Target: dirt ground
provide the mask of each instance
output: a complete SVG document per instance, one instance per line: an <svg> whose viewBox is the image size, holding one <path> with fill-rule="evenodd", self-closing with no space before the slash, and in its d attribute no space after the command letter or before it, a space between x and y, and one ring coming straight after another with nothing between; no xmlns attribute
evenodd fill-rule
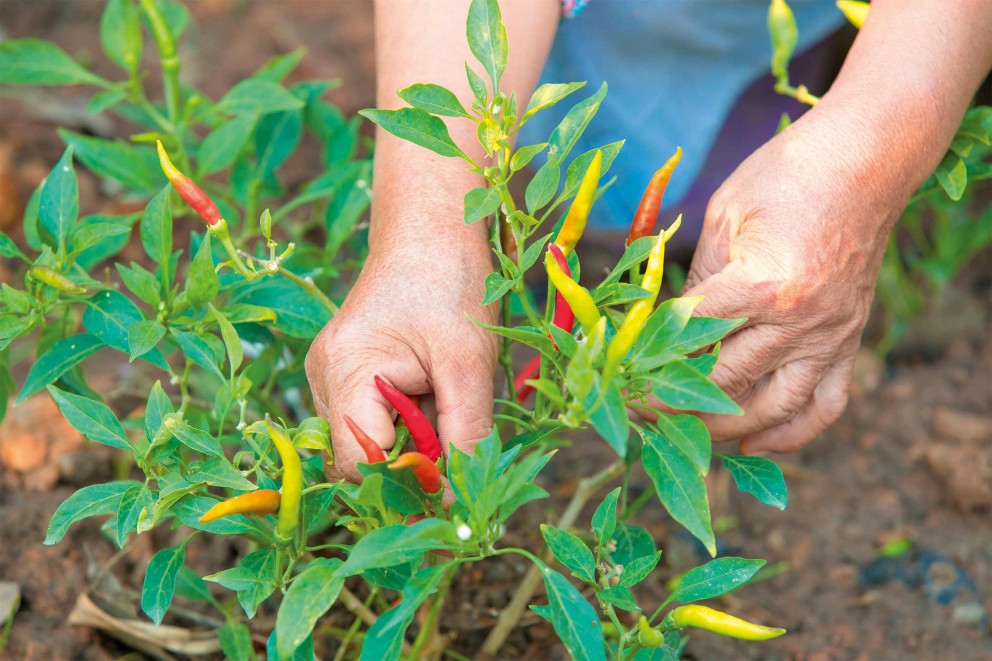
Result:
<svg viewBox="0 0 992 661"><path fill-rule="evenodd" d="M992 659L988 611L992 598L992 340L989 327L992 256L986 251L960 281L961 297L975 313L951 335L937 333L944 320L935 317L917 336L932 340L906 346L883 365L866 353L860 361L850 405L842 420L803 452L780 459L790 486L790 507L781 513L739 493L725 471L714 471L709 483L722 554L768 559L766 579L724 598L717 606L751 619L787 627L790 635L765 643L740 643L702 633L694 634L685 652L690 659L921 659ZM41 396L12 411L0 434L0 582L17 584L22 598L2 658L43 660L145 658L131 647L93 629L69 624L66 619L78 596L90 588L110 598L99 604L114 616L134 617L145 565L155 550L169 543L169 530L145 536L107 568L115 553L93 519L74 525L61 545L41 546L48 520L59 503L80 486L113 479L120 471L109 448L86 444L59 420L52 404ZM215 97L274 54L308 46L298 78L341 77L345 83L331 95L347 112L372 104L371 6L359 0L262 2L223 0L190 2L195 18L185 41L185 77ZM19 90L0 100L0 225L16 234L19 206L61 152L56 123L112 135L117 127L84 115L85 91ZM5 0L0 6L3 36L50 38L106 75L117 75L99 52L97 29L102 3L94 1ZM453 650L473 656L526 569L518 561L497 558L462 573L443 619ZM606 456L603 445L579 441L551 464L543 479L553 498L532 504L518 514L505 542L540 548L537 523L557 517L575 487L573 476L589 474ZM644 603L662 601L669 578L704 560L700 548L657 507L637 515L664 550L661 569L639 588ZM550 628L535 617L509 637L502 658L564 659ZM223 539L189 545L188 565L208 572L229 566L241 550ZM332 659L337 647L332 630L350 625L351 613L338 608L322 621L317 643L318 658ZM111 204L92 177L81 173L81 199L84 212ZM891 559L880 556L882 546L902 537L912 542L908 552ZM203 628L217 623L190 613L169 616L169 623ZM111 389L123 375L110 363L90 380ZM258 631L271 627L272 611L261 610Z"/></svg>

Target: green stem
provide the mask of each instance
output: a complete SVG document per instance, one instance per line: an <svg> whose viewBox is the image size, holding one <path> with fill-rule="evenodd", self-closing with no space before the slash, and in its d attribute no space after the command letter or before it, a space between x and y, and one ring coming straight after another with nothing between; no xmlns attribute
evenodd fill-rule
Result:
<svg viewBox="0 0 992 661"><path fill-rule="evenodd" d="M779 94L793 98L800 102L811 106L815 106L822 99L818 96L811 94L805 85L799 85L797 88L786 81L779 81L775 86L775 91Z"/></svg>
<svg viewBox="0 0 992 661"><path fill-rule="evenodd" d="M140 0L140 4L145 12L160 54L164 90L169 119L173 123L177 122L180 116L181 90L179 79L180 62L176 54L175 39L163 17L155 0Z"/></svg>

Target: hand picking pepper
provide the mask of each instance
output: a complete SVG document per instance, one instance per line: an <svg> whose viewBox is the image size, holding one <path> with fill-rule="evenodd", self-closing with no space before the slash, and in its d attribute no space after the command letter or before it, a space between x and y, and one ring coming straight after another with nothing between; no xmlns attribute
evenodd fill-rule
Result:
<svg viewBox="0 0 992 661"><path fill-rule="evenodd" d="M424 414L410 398L377 374L374 379L375 383L381 394L385 397L406 423L418 451L423 454L432 462L437 460L441 455L441 447L436 433Z"/></svg>
<svg viewBox="0 0 992 661"><path fill-rule="evenodd" d="M601 172L602 160L602 151L598 149L584 176L577 193L554 243L560 246L563 253L567 255L574 249L585 229L591 208L595 200L595 196Z"/></svg>
<svg viewBox="0 0 992 661"><path fill-rule="evenodd" d="M346 423L359 445L364 451L369 464L379 463L386 460L386 455L380 446L348 415L344 415L344 419Z"/></svg>
<svg viewBox="0 0 992 661"><path fill-rule="evenodd" d="M161 142L157 140L157 149L161 168L182 198L189 204L191 208L199 214L209 227L213 228L224 221L218 208L211 198L188 177L180 172L171 161Z"/></svg>
<svg viewBox="0 0 992 661"><path fill-rule="evenodd" d="M274 490L259 490L240 495L217 503L199 518L199 523L208 523L223 517L239 514L252 514L265 515L277 512L280 507L281 496L279 492Z"/></svg>
<svg viewBox="0 0 992 661"><path fill-rule="evenodd" d="M664 266L665 245L680 225L682 216L679 216L669 229L659 234L652 248L640 286L651 293L648 297L637 300L631 307L627 315L607 349L606 372L612 371L626 355L633 346L653 310L662 282Z"/></svg>
<svg viewBox="0 0 992 661"><path fill-rule="evenodd" d="M698 628L725 636L739 639L756 641L767 640L778 637L786 633L786 629L770 627L755 624L708 607L699 605L688 605L679 607L669 612L665 617L661 625L662 630L678 630L688 627Z"/></svg>
<svg viewBox="0 0 992 661"><path fill-rule="evenodd" d="M565 274L550 250L546 253L545 262L548 276L579 321L586 335L590 334L601 317L599 310L588 291Z"/></svg>
<svg viewBox="0 0 992 661"><path fill-rule="evenodd" d="M526 384L526 381L534 378L540 373L541 361L541 356L539 355L533 358L522 370L517 373L514 383L514 390L517 401L522 403L535 390L533 386Z"/></svg>
<svg viewBox="0 0 992 661"><path fill-rule="evenodd" d="M281 502L275 532L276 541L284 545L289 543L293 540L299 521L299 514L303 483L302 465L298 454L290 438L282 428L272 423L271 419L266 415L265 424L269 436L279 455L283 466L281 497Z"/></svg>
<svg viewBox="0 0 992 661"><path fill-rule="evenodd" d="M63 292L77 295L86 293L86 289L60 273L49 267L45 266L34 266L29 271L30 276L36 280Z"/></svg>
<svg viewBox="0 0 992 661"><path fill-rule="evenodd" d="M440 471L436 464L425 455L419 452L408 452L401 455L387 467L391 470L400 470L406 468L410 468L424 492L428 494L433 494L438 492L443 488Z"/></svg>
<svg viewBox="0 0 992 661"><path fill-rule="evenodd" d="M682 155L681 147L677 147L675 154L668 159L664 165L655 172L643 195L639 206L632 222L626 244L629 245L638 239L653 234L657 218L669 180Z"/></svg>

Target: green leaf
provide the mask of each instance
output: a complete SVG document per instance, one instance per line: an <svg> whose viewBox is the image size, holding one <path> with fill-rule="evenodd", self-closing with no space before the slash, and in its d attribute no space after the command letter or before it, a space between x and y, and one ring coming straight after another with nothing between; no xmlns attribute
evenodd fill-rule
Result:
<svg viewBox="0 0 992 661"><path fill-rule="evenodd" d="M87 84L106 87L112 83L87 70L64 51L53 43L37 39L16 39L3 42L0 47L0 83L7 85L60 85Z"/></svg>
<svg viewBox="0 0 992 661"><path fill-rule="evenodd" d="M495 213L499 209L501 202L500 192L498 188L494 188L478 187L471 190L465 195L464 202L464 217L466 224L470 224L476 221Z"/></svg>
<svg viewBox="0 0 992 661"><path fill-rule="evenodd" d="M448 571L448 565L437 565L422 569L409 579L402 589L401 597L397 605L379 616L369 629L363 641L360 661L382 661L388 659L399 659L405 632L413 620L418 609L429 596L434 593Z"/></svg>
<svg viewBox="0 0 992 661"><path fill-rule="evenodd" d="M123 494L131 488L141 484L134 481L116 481L107 483L88 486L80 489L59 505L52 517L43 544L48 545L59 543L73 523L87 517L104 514L117 514Z"/></svg>
<svg viewBox="0 0 992 661"><path fill-rule="evenodd" d="M257 156L258 171L267 177L282 165L295 149L302 137L303 116L301 110L294 110L270 114L263 117L259 123L255 136L255 152Z"/></svg>
<svg viewBox="0 0 992 661"><path fill-rule="evenodd" d="M577 661L594 661L605 660L605 642L599 616L578 590L562 575L545 566L540 568L548 596L551 622L554 629L570 656Z"/></svg>
<svg viewBox="0 0 992 661"><path fill-rule="evenodd" d="M201 177L220 171L230 166L242 150L254 131L258 121L258 114L248 113L222 123L205 137L198 152L197 174Z"/></svg>
<svg viewBox="0 0 992 661"><path fill-rule="evenodd" d="M200 575L184 565L180 570L177 577L176 594L181 597L190 601L207 602L211 602L212 596L208 587Z"/></svg>
<svg viewBox="0 0 992 661"><path fill-rule="evenodd" d="M360 114L393 135L428 149L442 156L467 158L463 151L453 142L446 126L442 120L422 110L411 108L404 108L397 110L386 110L368 109L359 111Z"/></svg>
<svg viewBox="0 0 992 661"><path fill-rule="evenodd" d="M219 442L207 432L193 427L182 421L177 414L165 417L163 423L166 427L181 443L194 450L208 456L224 457L223 450Z"/></svg>
<svg viewBox="0 0 992 661"><path fill-rule="evenodd" d="M610 554L615 564L621 565L626 567L638 559L651 556L657 552L651 534L642 527L623 523L619 523L613 537L615 548Z"/></svg>
<svg viewBox="0 0 992 661"><path fill-rule="evenodd" d="M596 289L599 289L615 282L635 264L641 263L647 259L653 245L654 237L648 237L640 238L627 247L617 264L610 273Z"/></svg>
<svg viewBox="0 0 992 661"><path fill-rule="evenodd" d="M198 467L187 474L186 479L191 483L204 483L223 488L232 489L238 491L252 491L258 488L245 478L243 474L224 457L212 457L200 463Z"/></svg>
<svg viewBox="0 0 992 661"><path fill-rule="evenodd" d="M424 513L426 502L435 501L439 503L440 493L436 499L424 493L412 471L408 470L397 471L389 469L383 461L377 464L359 464L358 469L366 478L377 474L382 476L382 483L379 490L383 503L389 508L398 512L404 516Z"/></svg>
<svg viewBox="0 0 992 661"><path fill-rule="evenodd" d="M143 213L140 226L140 234L142 245L148 256L158 264L162 264L168 261L172 252L172 240L173 224L169 198L171 185L167 186L150 200Z"/></svg>
<svg viewBox="0 0 992 661"><path fill-rule="evenodd" d="M178 546L164 549L156 553L149 562L142 587L141 606L143 612L157 625L161 623L172 601L175 591L177 575L185 560L185 543Z"/></svg>
<svg viewBox="0 0 992 661"><path fill-rule="evenodd" d="M275 313L276 319L273 324L274 328L293 337L312 340L332 316L329 309L311 295L296 285L280 278L272 278L248 288L230 302L237 303L245 303L266 308Z"/></svg>
<svg viewBox="0 0 992 661"><path fill-rule="evenodd" d="M551 83L543 84L537 88L530 98L525 112L521 120L525 121L537 112L555 105L560 101L587 84L585 82L562 83Z"/></svg>
<svg viewBox="0 0 992 661"><path fill-rule="evenodd" d="M55 238L58 246L63 247L78 216L78 183L73 164L73 148L69 146L42 185L40 203L38 213L41 226Z"/></svg>
<svg viewBox="0 0 992 661"><path fill-rule="evenodd" d="M749 581L760 568L765 565L765 561L760 559L748 559L736 557L721 557L688 571L679 581L675 589L666 600L665 604L676 602L688 603L718 597L733 590Z"/></svg>
<svg viewBox="0 0 992 661"><path fill-rule="evenodd" d="M465 67L468 83L476 102L478 108L482 109L487 106L488 98L488 90L486 82L474 71L470 67L467 61Z"/></svg>
<svg viewBox="0 0 992 661"><path fill-rule="evenodd" d="M711 438L708 429L700 419L692 415L669 415L659 411L657 423L662 432L693 464L701 475L706 476L709 472L711 457Z"/></svg>
<svg viewBox="0 0 992 661"><path fill-rule="evenodd" d="M528 185L525 191L525 202L528 212L532 215L549 203L557 190L561 174L559 161L550 154L547 161L536 173L534 177Z"/></svg>
<svg viewBox="0 0 992 661"><path fill-rule="evenodd" d="M626 586L618 585L606 589L596 594L598 598L628 612L640 612L642 609L637 606L636 601L631 591Z"/></svg>
<svg viewBox="0 0 992 661"><path fill-rule="evenodd" d="M605 307L625 304L634 301L651 296L651 292L641 287L627 283L612 283L604 287L598 287L594 290L590 292L595 303L601 307Z"/></svg>
<svg viewBox="0 0 992 661"><path fill-rule="evenodd" d="M591 551L581 539L568 532L543 523L540 527L542 535L549 549L557 560L572 572L576 577L588 582L595 582L595 560Z"/></svg>
<svg viewBox="0 0 992 661"><path fill-rule="evenodd" d="M784 510L788 503L788 492L781 468L774 462L766 458L754 456L734 456L721 454L720 457L724 465L732 476L740 491L754 495L762 503Z"/></svg>
<svg viewBox="0 0 992 661"><path fill-rule="evenodd" d="M89 305L82 316L83 326L92 334L116 350L129 354L128 333L131 325L143 319L141 312L133 302L121 293L113 290L105 290L93 296L89 301ZM144 360L167 371L168 366L159 349L153 349L143 356Z"/></svg>
<svg viewBox="0 0 992 661"><path fill-rule="evenodd" d="M722 319L706 317L690 317L680 337L668 349L673 352L687 354L709 346L722 339L730 332L746 323L747 319Z"/></svg>
<svg viewBox="0 0 992 661"><path fill-rule="evenodd" d="M160 381L156 381L150 391L146 405L144 420L144 425L146 436L150 442L154 439L166 415L174 412L174 408L168 395L165 393Z"/></svg>
<svg viewBox="0 0 992 661"><path fill-rule="evenodd" d="M208 307L221 332L221 335L225 345L232 372L236 372L243 360L243 349L240 337L234 327L226 317L212 305L208 303Z"/></svg>
<svg viewBox="0 0 992 661"><path fill-rule="evenodd" d="M520 147L515 150L510 162L510 168L513 173L521 170L527 166L533 158L542 152L549 146L547 142L538 144Z"/></svg>
<svg viewBox="0 0 992 661"><path fill-rule="evenodd" d="M100 32L101 45L106 56L114 63L130 72L136 71L140 63L142 47L142 39L141 26L137 10L132 0L109 0L101 17Z"/></svg>
<svg viewBox="0 0 992 661"><path fill-rule="evenodd" d="M73 148L75 157L90 170L99 176L116 180L126 187L134 190L151 192L159 189L166 182L166 178L160 168L154 149L146 145L134 145L118 140L110 140L82 135L60 128L58 134L65 144Z"/></svg>
<svg viewBox="0 0 992 661"><path fill-rule="evenodd" d="M129 488L122 496L116 520L116 540L119 548L123 549L128 535L136 530L142 511L146 510L150 513L154 505L154 496L147 485L142 485Z"/></svg>
<svg viewBox="0 0 992 661"><path fill-rule="evenodd" d="M547 336L536 329L529 327L520 326L513 328L509 328L487 324L479 321L474 321L475 324L499 335L533 347L542 353L552 355L553 347Z"/></svg>
<svg viewBox="0 0 992 661"><path fill-rule="evenodd" d="M426 552L443 548L451 544L457 543L453 525L449 522L436 519L424 519L408 526L401 524L387 526L373 530L359 540L352 549L347 561L339 570L342 576L352 576L368 569L393 566L422 557Z"/></svg>
<svg viewBox="0 0 992 661"><path fill-rule="evenodd" d="M84 333L63 338L54 344L32 364L20 393L13 404L18 405L31 395L57 380L65 373L98 351L106 345L96 337Z"/></svg>
<svg viewBox="0 0 992 661"><path fill-rule="evenodd" d="M255 78L250 78L237 83L214 107L214 112L239 115L256 113L260 115L278 112L303 109L304 102L277 83L267 80Z"/></svg>
<svg viewBox="0 0 992 661"><path fill-rule="evenodd" d="M269 547L252 552L244 557L236 568L229 569L204 577L206 581L216 582L226 588L236 591L239 602L249 618L253 618L258 606L276 589L276 574L278 567L276 547Z"/></svg>
<svg viewBox="0 0 992 661"><path fill-rule="evenodd" d="M116 416L107 406L91 399L63 391L49 384L47 388L66 420L75 429L89 439L119 449L134 450Z"/></svg>
<svg viewBox="0 0 992 661"><path fill-rule="evenodd" d="M220 291L220 283L215 268L212 251L210 245L210 233L204 235L196 254L191 263L185 286L186 299L193 308L201 307L215 298Z"/></svg>
<svg viewBox="0 0 992 661"><path fill-rule="evenodd" d="M276 621L277 649L280 660L291 656L294 652L312 632L317 620L329 610L336 600L344 584L344 577L337 574L337 570L343 562L336 558L320 558L309 563L304 571L294 579L279 609Z"/></svg>
<svg viewBox="0 0 992 661"><path fill-rule="evenodd" d="M549 157L554 157L559 163L565 159L577 142L596 113L607 91L607 84L604 82L597 92L574 106L566 115L552 133L549 139L550 146Z"/></svg>
<svg viewBox="0 0 992 661"><path fill-rule="evenodd" d="M589 150L573 159L566 170L565 184L561 193L558 198L558 202L566 200L576 195L583 179L597 152L602 152L601 179L606 175L626 141L622 140L605 145L601 148Z"/></svg>
<svg viewBox="0 0 992 661"><path fill-rule="evenodd" d="M128 343L130 351L130 358L129 362L133 362L137 358L152 350L165 335L166 330L162 324L156 320L144 320L133 323L130 327L128 333Z"/></svg>
<svg viewBox="0 0 992 661"><path fill-rule="evenodd" d="M413 107L435 115L455 117L470 117L454 93L440 85L432 84L415 84L398 91L398 96Z"/></svg>
<svg viewBox="0 0 992 661"><path fill-rule="evenodd" d="M617 522L616 510L621 487L617 487L607 495L596 509L592 517L591 525L597 539L597 558L603 546L611 539L616 528Z"/></svg>
<svg viewBox="0 0 992 661"><path fill-rule="evenodd" d="M27 262L31 261L17 246L15 242L4 232L0 232L0 257L11 259L20 259Z"/></svg>
<svg viewBox="0 0 992 661"><path fill-rule="evenodd" d="M682 362L674 362L666 365L653 383L652 393L665 404L675 409L699 411L708 413L740 415L744 410L704 374Z"/></svg>
<svg viewBox="0 0 992 661"><path fill-rule="evenodd" d="M267 80L277 83L281 82L288 74L292 72L307 53L306 47L300 47L289 53L277 55L271 58L250 77L254 79Z"/></svg>
<svg viewBox="0 0 992 661"><path fill-rule="evenodd" d="M118 261L115 265L126 287L140 299L153 308L157 308L161 295L161 285L155 275L136 263L132 263L129 268Z"/></svg>
<svg viewBox="0 0 992 661"><path fill-rule="evenodd" d="M702 296L669 299L660 304L647 320L633 350L632 361L639 369L647 371L657 365L656 355L687 352L671 348L678 344L690 321L692 313L702 299Z"/></svg>
<svg viewBox="0 0 992 661"><path fill-rule="evenodd" d="M604 387L603 378L598 372L592 372L592 388L583 399L590 421L597 432L614 450L621 458L626 457L629 428L626 405L617 380L610 381Z"/></svg>
<svg viewBox="0 0 992 661"><path fill-rule="evenodd" d="M228 620L218 632L218 637L221 649L224 655L233 661L256 661L250 630L246 625L235 620Z"/></svg>
<svg viewBox="0 0 992 661"><path fill-rule="evenodd" d="M499 300L517 284L518 280L507 280L500 272L493 272L485 279L485 295L480 304L484 306L488 305Z"/></svg>
<svg viewBox="0 0 992 661"><path fill-rule="evenodd" d="M948 152L935 172L936 178L950 199L958 202L962 197L967 185L967 168L963 159L952 152Z"/></svg>
<svg viewBox="0 0 992 661"><path fill-rule="evenodd" d="M642 460L645 470L655 486L659 499L671 516L702 542L712 556L716 554L715 539L712 529L705 482L691 461L667 437L645 430Z"/></svg>
<svg viewBox="0 0 992 661"><path fill-rule="evenodd" d="M768 15L768 29L770 34L772 50L771 70L776 79L788 81L788 66L798 40L798 33L793 13L785 0L771 0Z"/></svg>
<svg viewBox="0 0 992 661"><path fill-rule="evenodd" d="M657 551L652 555L645 556L635 559L625 566L619 578L619 585L630 588L636 585L646 578L656 567L662 554L662 551Z"/></svg>
<svg viewBox="0 0 992 661"><path fill-rule="evenodd" d="M497 0L472 0L469 10L467 24L467 37L470 50L489 75L494 89L498 88L501 77L506 67L508 54L507 33L501 19L500 10Z"/></svg>

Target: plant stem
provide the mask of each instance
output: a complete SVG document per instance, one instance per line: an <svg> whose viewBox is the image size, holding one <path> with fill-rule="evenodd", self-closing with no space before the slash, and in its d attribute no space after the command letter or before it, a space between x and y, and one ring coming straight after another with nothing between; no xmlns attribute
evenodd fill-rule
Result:
<svg viewBox="0 0 992 661"><path fill-rule="evenodd" d="M175 124L180 118L181 89L179 80L180 62L176 54L175 40L157 5L155 0L140 0L141 7L145 12L159 51L163 80L163 84L166 104L170 121Z"/></svg>
<svg viewBox="0 0 992 661"><path fill-rule="evenodd" d="M775 91L781 94L795 99L800 102L814 107L820 100L818 96L811 94L805 85L793 86L787 82L783 81L779 81L775 87Z"/></svg>
<svg viewBox="0 0 992 661"><path fill-rule="evenodd" d="M524 577L512 600L500 614L497 623L485 640L480 655L489 658L494 657L527 609L528 604L541 579L540 569L535 565L530 568ZM616 462L594 475L580 481L577 489L558 522L557 527L563 529L571 527L590 497L603 486L620 474L623 468L623 462ZM543 555L549 557L547 550Z"/></svg>

